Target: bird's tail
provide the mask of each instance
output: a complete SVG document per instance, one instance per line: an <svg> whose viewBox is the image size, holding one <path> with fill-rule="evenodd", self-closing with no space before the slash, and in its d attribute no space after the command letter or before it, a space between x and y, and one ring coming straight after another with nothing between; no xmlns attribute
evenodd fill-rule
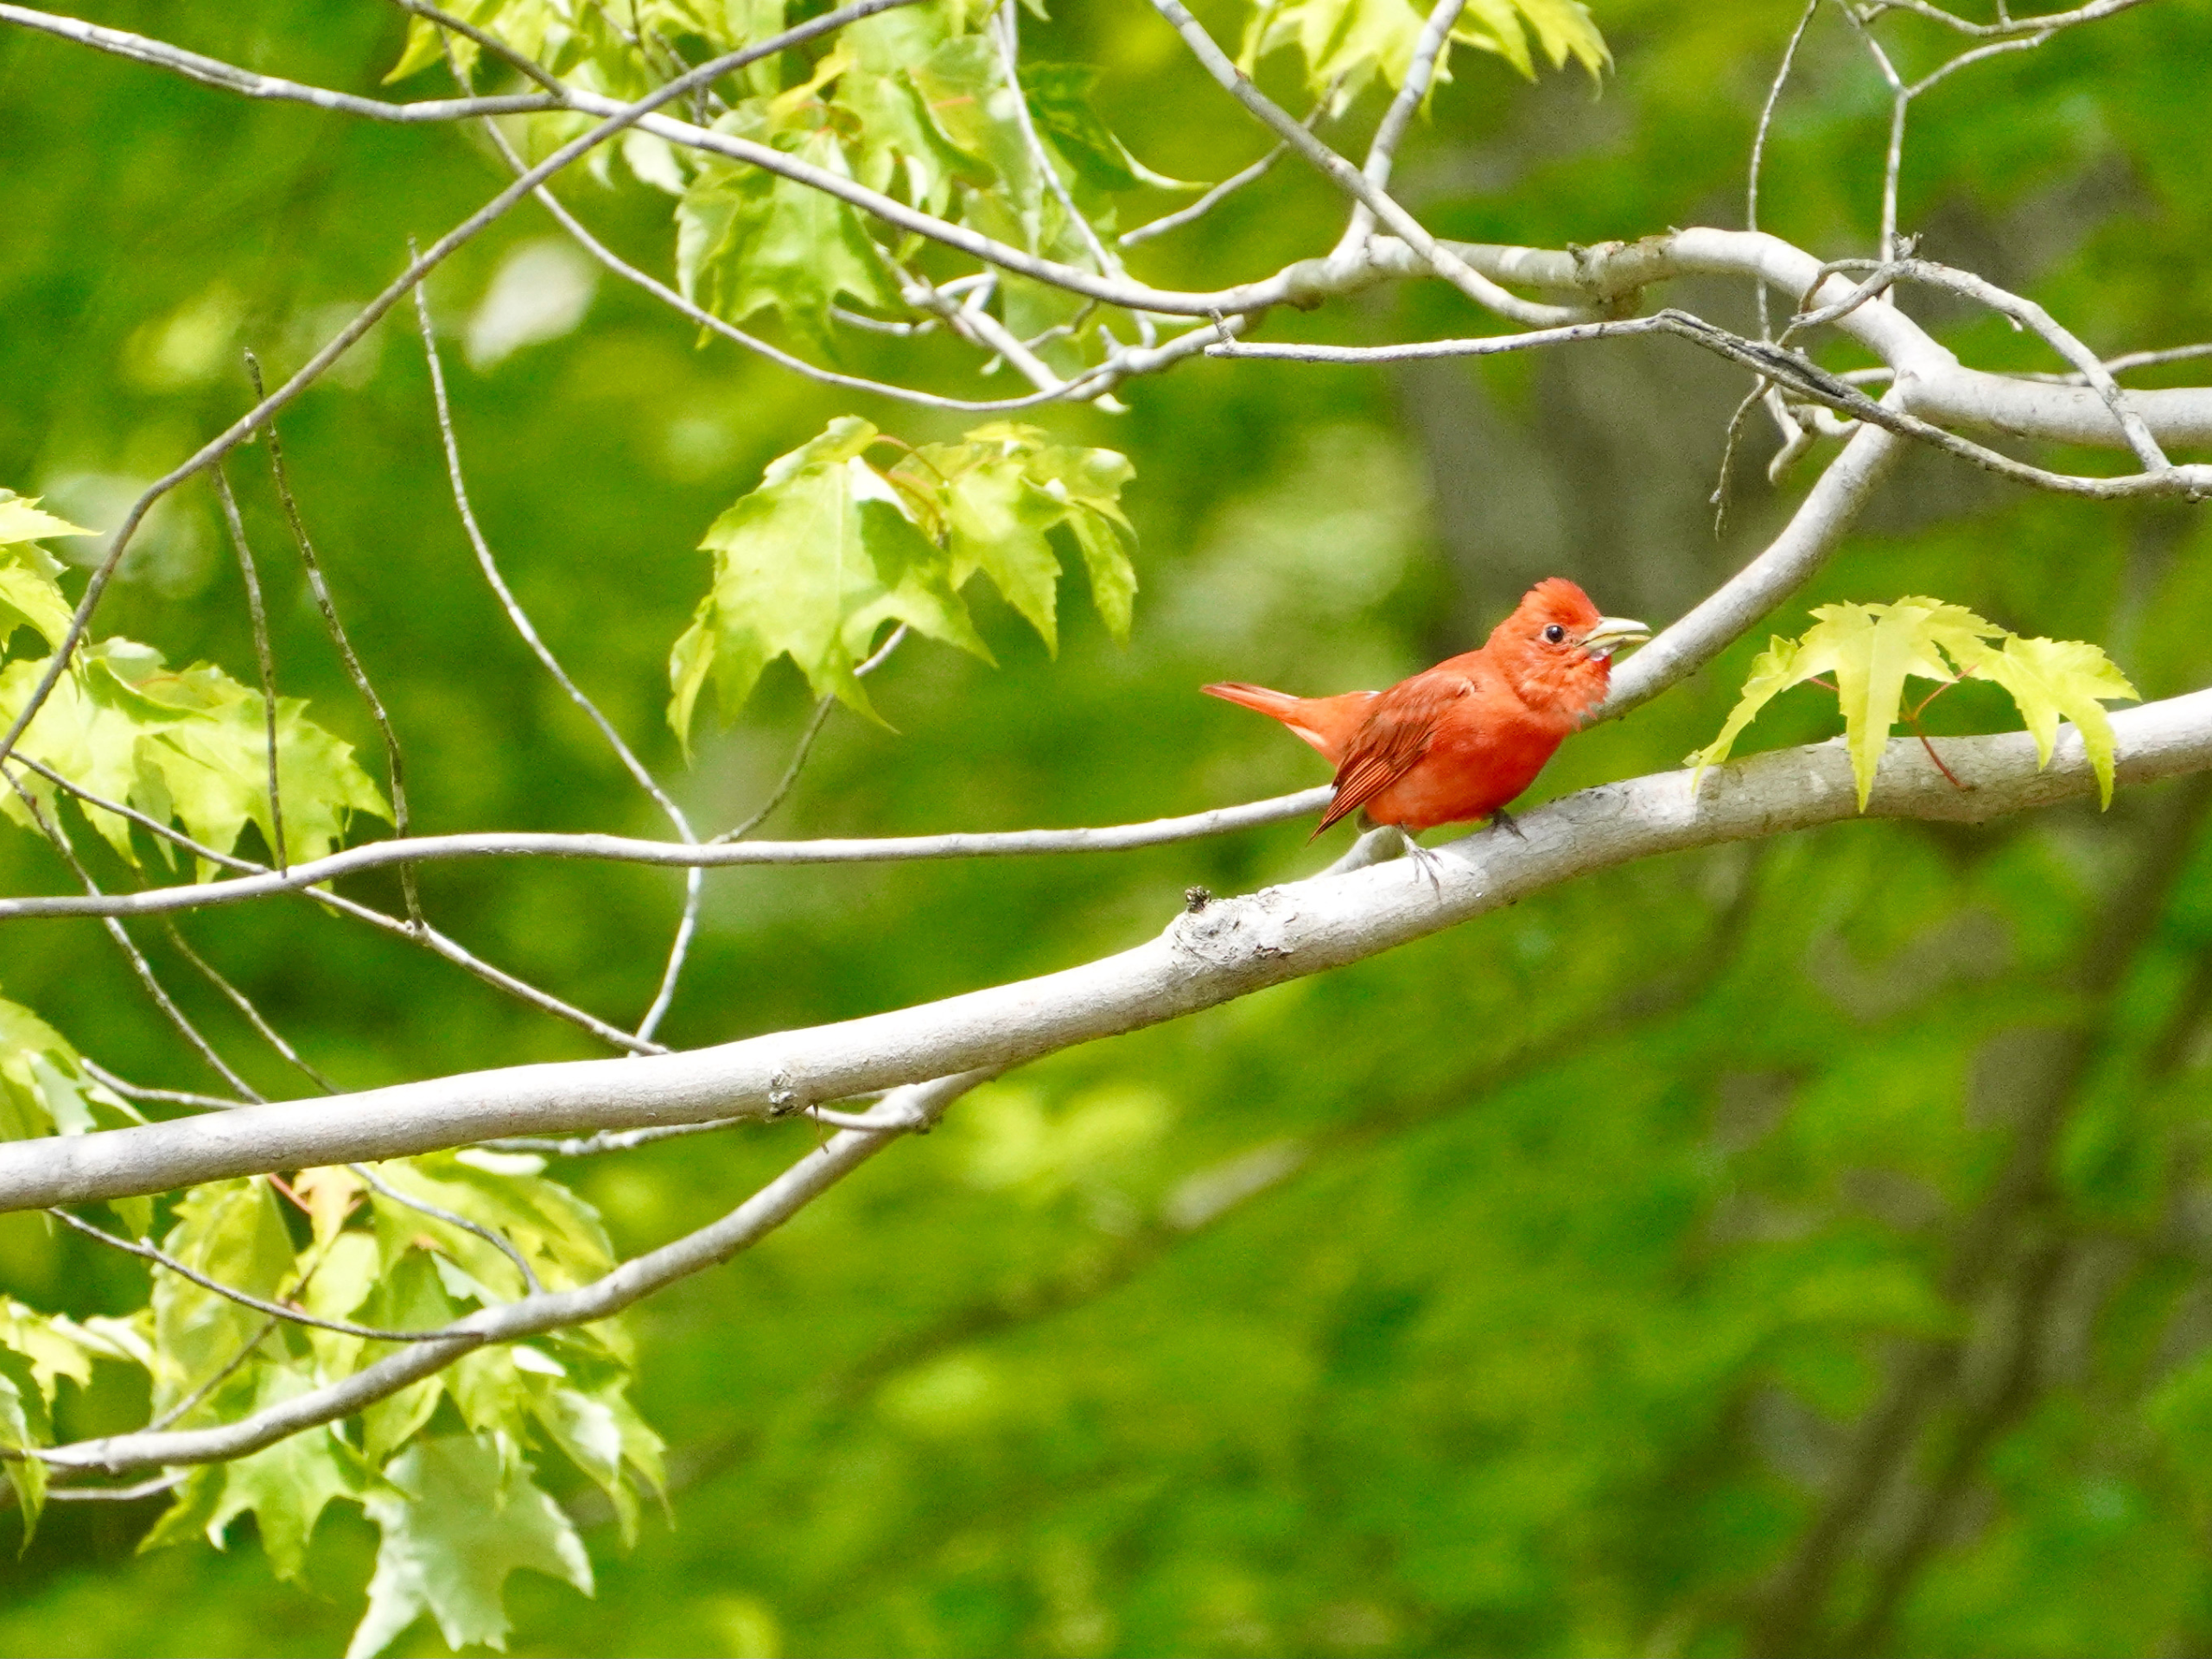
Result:
<svg viewBox="0 0 2212 1659"><path fill-rule="evenodd" d="M1223 683L1202 686L1204 693L1255 710L1279 721L1333 764L1340 760L1344 734L1338 728L1342 722L1331 717L1337 699L1306 699L1245 683Z"/></svg>

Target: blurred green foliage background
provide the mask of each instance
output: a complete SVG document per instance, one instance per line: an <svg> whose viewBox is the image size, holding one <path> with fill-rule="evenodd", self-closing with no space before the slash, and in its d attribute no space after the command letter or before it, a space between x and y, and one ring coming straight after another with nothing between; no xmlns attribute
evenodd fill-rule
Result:
<svg viewBox="0 0 2212 1659"><path fill-rule="evenodd" d="M2204 1101L2212 965L2201 785L1976 828L1872 823L1643 865L1580 883L1388 957L1029 1068L976 1094L938 1135L893 1150L761 1248L644 1308L642 1408L671 1445L671 1513L626 1555L584 1490L600 1594L517 1578L518 1652L632 1654L2164 1653L2212 1646L2212 1201ZM1611 612L1671 619L1764 542L1795 501L1745 459L1725 537L1706 506L1739 378L1681 342L1644 339L1512 359L1376 371L1204 361L1128 389L1129 412L1042 415L1056 436L1128 453L1142 590L1126 650L1070 594L1058 660L995 600L976 611L1000 668L918 641L870 683L894 734L839 713L772 830L797 836L1109 823L1254 798L1322 780L1306 750L1194 687L1225 677L1318 692L1382 683L1476 641L1530 579L1573 575ZM94 527L247 405L240 345L283 374L503 176L478 138L249 102L19 31L0 35L0 481ZM521 598L571 669L709 826L746 816L779 776L810 703L786 664L687 771L662 719L667 652L707 582L700 534L773 456L849 411L918 442L973 423L829 392L746 359L583 266L526 207L432 279L476 506ZM2164 0L1967 72L1914 107L1900 217L1931 255L2031 295L2107 353L2212 337L2203 103L2212 4ZM347 623L407 742L416 825L660 831L592 731L526 658L476 572L447 495L422 354L396 315L285 417L287 454ZM899 1006L1082 961L1156 931L1193 882L1230 892L1312 871L1329 855L1294 826L1136 855L719 874L669 1039L683 1046ZM1468 54L1399 166L1403 197L1441 234L1554 245L1740 219L1751 129L1796 7L1602 0L1616 73L1523 81ZM2100 640L2151 697L2202 684L2212 657L2212 522L2178 505L2064 503L1916 455L1800 605L1932 592L2023 632ZM350 1508L325 1520L303 1590L274 1584L250 1541L133 1554L158 1504L55 1508L22 1557L0 1554L0 1649L82 1654L335 1652L357 1617L374 1535ZM188 919L187 935L346 1085L596 1052L583 1037L392 941L275 902ZM671 874L550 861L424 870L433 917L482 953L618 1020L650 1000L680 890ZM1870 251L1888 100L1848 29L1824 12L1776 120L1762 220L1826 257ZM1217 179L1266 147L1147 8L1063 3L1032 49L1104 67L1100 105L1137 156L1174 177ZM128 1078L205 1087L95 924L14 924L0 941L0 987ZM271 0L248 8L103 3L87 12L252 67L366 92L397 56L404 19L365 0ZM159 511L102 615L107 627L250 675L252 649L212 495L194 484ZM705 1222L810 1145L798 1126L690 1140L565 1170L630 1250ZM1133 262L1163 283L1218 285L1330 244L1340 203L1290 165ZM270 588L281 685L374 756L251 450L232 467ZM1672 765L1714 730L1765 629L1692 683L1565 748L1539 796ZM40 1307L122 1310L144 1294L137 1269L19 1216L0 1220L0 1287ZM1376 342L1480 326L1447 288L1397 284L1269 327L1275 334ZM567 198L642 264L667 269L668 200L571 178ZM487 296L524 262L571 302L551 339L499 340ZM1912 300L1969 362L2054 367L1987 319ZM0 828L0 885L21 892L70 884L41 843ZM201 985L173 986L265 1088L291 1087ZM1760 744L1827 736L1834 710L1801 690L1762 720ZM94 1391L64 1402L73 1433L127 1423L134 1402ZM1961 693L1931 714L1935 731L1989 729L2008 709ZM903 345L851 336L849 367L912 376ZM1738 326L1751 296L1715 283L1669 296ZM1942 40L1902 22L1903 50L1923 67Z"/></svg>

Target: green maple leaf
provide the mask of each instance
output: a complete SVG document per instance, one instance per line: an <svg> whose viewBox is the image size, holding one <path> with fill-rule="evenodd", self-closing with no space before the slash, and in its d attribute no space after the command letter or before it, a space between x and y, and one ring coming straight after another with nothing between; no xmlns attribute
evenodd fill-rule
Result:
<svg viewBox="0 0 2212 1659"><path fill-rule="evenodd" d="M1126 639L1137 580L1128 551L1135 535L1118 499L1133 470L1118 452L1057 444L1041 429L1003 422L975 429L960 443L925 445L880 473L862 458L880 435L867 421L841 416L810 443L770 464L762 483L716 520L702 546L716 554L715 585L671 652L670 723L687 741L699 695L711 679L726 719L735 715L769 662L788 654L815 690L875 718L854 671L885 623L896 620L991 661L959 591L980 570L1056 650L1056 594L1062 565L1048 533L1065 525L1083 556L1100 614L1116 639Z"/></svg>
<svg viewBox="0 0 2212 1659"><path fill-rule="evenodd" d="M830 308L840 296L888 309L904 304L879 252L851 206L822 191L756 168L709 162L702 168L677 206L677 273L683 295L731 321L741 323L762 309L776 308L788 328L823 354L833 355ZM765 142L779 142L799 158L833 173L850 175L843 148L829 130L776 134L758 100L717 122L716 128Z"/></svg>
<svg viewBox="0 0 2212 1659"><path fill-rule="evenodd" d="M628 1475L632 1471L657 1493L664 1489L664 1443L628 1402L626 1380L620 1380L589 1392L566 1386L543 1387L531 1391L531 1406L536 1420L549 1439L601 1488L614 1509L624 1547L634 1544L639 1517L638 1494Z"/></svg>
<svg viewBox="0 0 2212 1659"><path fill-rule="evenodd" d="M1752 667L1736 704L1713 741L1688 757L1695 775L1726 759L1736 740L1775 695L1817 677L1831 675L1839 701L1860 811L1868 803L1881 757L1902 712L1906 683L1915 677L1950 684L1970 674L2003 686L2012 696L2037 747L2039 766L2049 764L2061 715L2076 724L2099 782L2101 804L2109 806L2113 785L2114 739L2101 699L2134 699L2139 694L2100 648L2086 642L2022 639L1961 607L1926 597L1908 597L1890 604L1836 604L1815 609L1816 624L1795 641L1774 637Z"/></svg>
<svg viewBox="0 0 2212 1659"><path fill-rule="evenodd" d="M1084 183L1105 192L1136 189L1141 180L1131 157L1097 113L1090 99L1102 72L1085 65L1024 61L1020 67L1020 86L1037 128Z"/></svg>
<svg viewBox="0 0 2212 1659"><path fill-rule="evenodd" d="M701 546L716 555L714 586L671 653L671 724L687 741L698 694L712 677L725 719L734 717L769 662L788 654L819 696L833 696L872 720L877 717L854 672L884 623L895 620L990 660L950 578L951 560L918 530L896 490L860 457L879 435L869 423L849 416L834 420L818 438L769 464L764 481L716 519Z"/></svg>
<svg viewBox="0 0 2212 1659"><path fill-rule="evenodd" d="M480 1643L503 1649L510 1624L503 1603L505 1581L517 1568L529 1568L563 1580L588 1596L594 1583L588 1559L568 1516L531 1480L531 1464L493 1436L442 1437L412 1446L383 1471L395 1495L372 1497L365 1507L383 1533L366 1611L347 1649L347 1659L371 1659L428 1611L449 1648Z"/></svg>
<svg viewBox="0 0 2212 1659"><path fill-rule="evenodd" d="M2138 700L2139 694L2099 647L2088 643L2006 635L2001 652L1984 647L1963 659L1961 664L2003 686L2012 696L2037 747L2039 766L2049 764L2061 716L2075 725L2099 780L2101 806L2109 808L2113 788L2115 741L2103 699Z"/></svg>
<svg viewBox="0 0 2212 1659"><path fill-rule="evenodd" d="M1015 423L995 423L971 431L959 444L927 445L892 470L909 494L928 502L925 526L936 526L949 543L956 588L980 569L1055 651L1057 646L1056 594L1061 564L1046 536L1053 528L1066 525L1084 557L1096 605L1113 637L1126 641L1137 581L1128 550L1135 533L1119 503L1120 493L1134 473L1126 458L1116 451L1058 445L1043 430Z"/></svg>
<svg viewBox="0 0 2212 1659"><path fill-rule="evenodd" d="M569 1287L596 1279L616 1264L613 1249L597 1211L571 1189L542 1176L535 1159L468 1151L435 1154L378 1166L378 1176L394 1189L503 1234L531 1263L542 1281L555 1287ZM372 1213L411 1240L431 1239L441 1251L504 1301L526 1291L509 1258L477 1235L372 1192L370 1202Z"/></svg>
<svg viewBox="0 0 2212 1659"><path fill-rule="evenodd" d="M988 163L962 149L933 116L912 71L952 39L963 21L951 7L917 4L880 13L849 26L839 37L850 52L852 62L838 79L833 102L858 129L848 143L855 176L872 188L887 191L903 179L909 201L941 215L950 203L956 182L983 189L995 178Z"/></svg>

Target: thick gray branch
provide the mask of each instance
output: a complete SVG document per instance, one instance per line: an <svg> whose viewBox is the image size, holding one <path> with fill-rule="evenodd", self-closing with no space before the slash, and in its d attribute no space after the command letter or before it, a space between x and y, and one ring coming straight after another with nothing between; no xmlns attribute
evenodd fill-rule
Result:
<svg viewBox="0 0 2212 1659"><path fill-rule="evenodd" d="M1519 838L1478 831L1441 849L1440 888L1402 863L1306 880L1210 905L1138 947L1071 969L894 1012L658 1058L519 1066L320 1099L245 1107L217 1116L0 1147L0 1211L149 1192L240 1174L406 1155L511 1134L552 1134L776 1115L926 1078L1020 1064L1066 1047L1186 1015L1267 987L1361 960L1584 875L1663 853L1836 823L1856 816L1850 764L1839 743L1772 753L1711 772L1694 794L1688 772L1663 773L1583 791L1522 817ZM1967 788L1955 789L1916 741L1891 744L1868 810L1871 816L1978 820L2092 793L2095 782L2076 734L2066 728L2045 771L2025 734L1942 741L1944 760ZM2212 766L2212 692L2199 692L2115 715L2121 779L2133 785Z"/></svg>

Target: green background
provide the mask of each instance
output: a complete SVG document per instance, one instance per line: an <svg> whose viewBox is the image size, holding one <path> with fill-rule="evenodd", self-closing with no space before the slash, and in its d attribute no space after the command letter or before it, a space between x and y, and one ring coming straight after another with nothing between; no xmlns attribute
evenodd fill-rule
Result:
<svg viewBox="0 0 2212 1659"><path fill-rule="evenodd" d="M1579 883L1387 957L1028 1068L979 1093L730 1266L683 1283L640 1311L645 1414L671 1441L672 1516L625 1555L588 1490L540 1459L591 1529L598 1599L519 1574L516 1651L623 1654L2170 1652L2212 1645L2212 1203L2203 1093L2212 962L2198 785L1979 827L1870 823L1648 863ZM1201 362L1128 389L1130 413L1047 412L1055 435L1128 453L1141 588L1130 646L1110 644L1072 582L1057 662L1010 610L973 594L999 669L914 641L869 683L895 734L837 713L772 834L843 835L1112 823L1258 798L1324 780L1302 746L1194 688L1226 677L1314 693L1385 683L1476 641L1530 579L1571 575L1609 612L1670 620L1764 542L1810 474L1770 490L1758 436L1719 539L1706 504L1740 377L1679 341L1642 340L1495 362L1381 371ZM0 481L94 526L247 406L236 346L287 373L404 261L498 188L499 165L474 137L255 104L18 30L0 30ZM608 282L574 332L472 369L467 327L504 260L557 232L525 207L433 277L477 512L540 631L707 826L744 817L780 775L810 702L786 664L686 768L662 719L667 652L708 581L699 536L770 459L849 411L917 442L973 423L828 391L762 366ZM2031 294L2107 353L2212 337L2204 95L2212 7L2167 0L1967 72L1914 107L1900 216L1930 255ZM349 628L401 728L419 828L662 829L492 602L451 510L420 350L397 314L284 418L294 480ZM901 1006L1084 961L1156 932L1193 882L1228 893L1308 873L1338 849L1291 826L1134 855L717 874L668 1039L686 1046ZM1527 83L1468 54L1400 163L1402 195L1440 234L1558 246L1740 218L1750 132L1796 8L1605 0L1617 74ZM1777 631L1822 601L1937 594L2021 632L2101 641L2149 697L2195 688L2212 664L2212 532L2201 509L2063 502L1916 454ZM0 1649L94 1654L334 1652L357 1619L375 1535L343 1504L316 1535L307 1591L273 1583L251 1538L134 1555L156 1504L56 1506L21 1560L0 1551ZM188 918L186 934L346 1085L598 1052L586 1038L407 948L282 902ZM552 862L425 870L432 917L483 954L620 1021L649 1001L679 893L671 874ZM1774 129L1764 222L1825 257L1870 250L1887 97L1838 16L1821 16ZM1175 177L1217 179L1266 146L1147 9L1065 4L1030 49L1105 66L1100 105L1137 156ZM134 1081L206 1088L95 923L14 923L0 940L0 988ZM246 8L105 4L92 15L270 73L366 92L398 54L402 19L372 4L297 0ZM210 492L191 484L149 524L102 626L250 677L252 645ZM708 1221L810 1144L798 1125L684 1141L567 1171L631 1251ZM1340 202L1290 164L1203 223L1138 251L1139 276L1204 287L1259 275L1334 240ZM232 464L270 593L280 681L378 764L373 734L323 640L255 448ZM1713 732L1766 629L1658 703L1569 743L1531 798L1672 765ZM124 1311L143 1277L22 1216L0 1221L0 1287L42 1308ZM1433 283L1269 320L1269 335L1379 342L1484 326ZM568 200L640 264L667 270L669 200L572 179ZM1981 366L2055 367L1997 323L1918 299L1913 308ZM847 367L969 385L957 350L853 337ZM262 1087L295 1086L197 982L169 981ZM41 843L0 827L0 887L67 887ZM1835 711L1805 690L1762 718L1756 744L1826 737ZM1994 729L2010 709L1966 691L1936 706L1932 731ZM100 1392L65 1400L64 1430L123 1426L133 1403ZM1668 300L1746 326L1741 286L1683 284ZM1903 1474L1856 1494L1885 1430ZM1904 56L1925 68L1940 37L1903 25Z"/></svg>

